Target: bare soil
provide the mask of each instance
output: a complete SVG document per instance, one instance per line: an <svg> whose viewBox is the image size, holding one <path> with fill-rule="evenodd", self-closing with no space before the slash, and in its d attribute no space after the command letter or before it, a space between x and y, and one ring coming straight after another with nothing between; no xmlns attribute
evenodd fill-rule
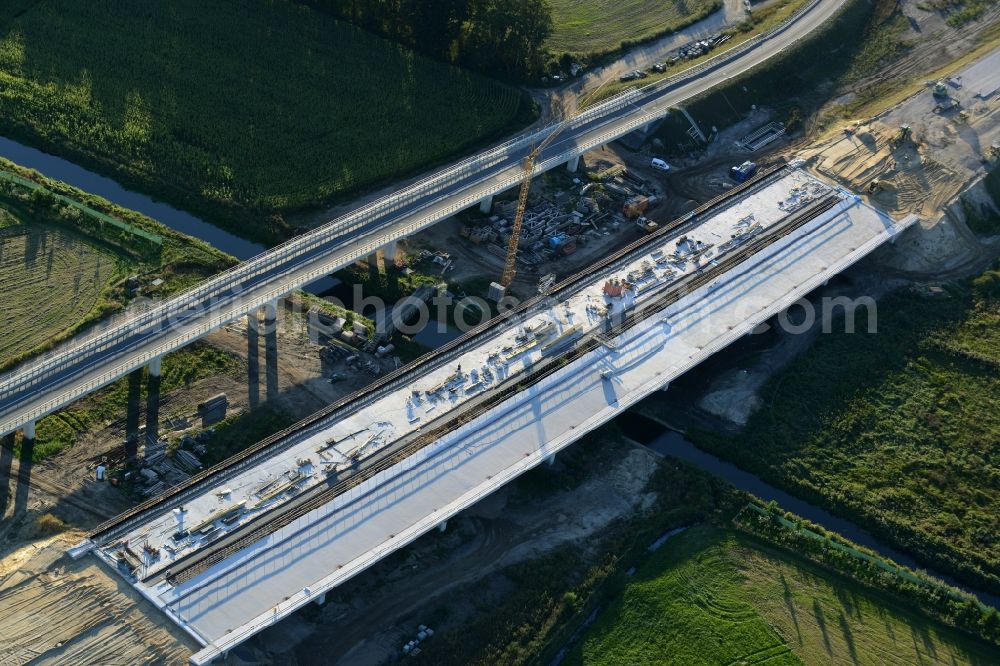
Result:
<svg viewBox="0 0 1000 666"><path fill-rule="evenodd" d="M91 556L74 562L64 552L83 534L69 533L50 537L20 548L0 559L0 664L184 664L197 646L193 639L160 617L156 611L118 576L106 570Z"/></svg>

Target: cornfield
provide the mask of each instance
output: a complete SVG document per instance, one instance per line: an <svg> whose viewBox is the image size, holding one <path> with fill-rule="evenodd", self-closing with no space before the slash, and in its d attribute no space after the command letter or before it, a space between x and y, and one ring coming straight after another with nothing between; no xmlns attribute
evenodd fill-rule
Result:
<svg viewBox="0 0 1000 666"><path fill-rule="evenodd" d="M262 213L310 207L414 171L492 137L516 122L522 98L512 87L418 56L409 50L305 7L262 0L141 2L136 0L41 1L13 0L0 6L0 131L93 166L175 200L205 202L219 210L235 208Z"/></svg>

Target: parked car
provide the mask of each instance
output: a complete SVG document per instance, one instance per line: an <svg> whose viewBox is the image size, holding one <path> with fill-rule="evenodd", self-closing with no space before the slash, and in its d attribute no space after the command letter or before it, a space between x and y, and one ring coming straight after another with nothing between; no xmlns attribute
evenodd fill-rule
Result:
<svg viewBox="0 0 1000 666"><path fill-rule="evenodd" d="M654 157L651 161L650 166L655 169L665 172L669 171L671 168L669 164L665 161L663 159Z"/></svg>

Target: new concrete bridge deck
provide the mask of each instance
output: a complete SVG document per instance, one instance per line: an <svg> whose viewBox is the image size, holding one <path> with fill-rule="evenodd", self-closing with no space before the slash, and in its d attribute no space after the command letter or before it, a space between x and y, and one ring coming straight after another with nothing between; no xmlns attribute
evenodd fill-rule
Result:
<svg viewBox="0 0 1000 666"><path fill-rule="evenodd" d="M290 241L213 278L187 292L90 337L80 339L61 352L47 356L0 377L0 437L21 428L33 437L34 421L147 364L158 377L159 358L220 327L383 247L391 252L395 242L481 201L518 184L522 159L552 128L541 128L472 157ZM589 109L573 119L563 133L544 152L534 167L540 172L565 163L574 168L579 156L666 115L671 108L773 57L833 16L845 0L815 0L788 22L677 77L639 89L633 89Z"/></svg>
<svg viewBox="0 0 1000 666"><path fill-rule="evenodd" d="M796 169L782 169L749 185L734 196L566 282L549 298L536 301L507 323L485 332L474 332L450 354L413 367L408 382L370 397L361 392L333 413L305 422L269 444L254 463L196 481L184 495L166 499L96 532L90 545L100 558L124 572L137 589L205 646L190 661L205 664L406 544L544 460L781 311L912 224L915 218L893 221L849 194ZM627 285L620 296L608 296L606 284L619 279Z"/></svg>

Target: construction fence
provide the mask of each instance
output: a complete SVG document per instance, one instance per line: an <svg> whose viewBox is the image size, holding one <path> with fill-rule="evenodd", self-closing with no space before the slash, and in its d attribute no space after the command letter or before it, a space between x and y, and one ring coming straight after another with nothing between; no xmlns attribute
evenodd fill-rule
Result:
<svg viewBox="0 0 1000 666"><path fill-rule="evenodd" d="M120 247L127 252L141 256L146 256L158 253L162 247L163 240L161 236L147 232L133 225L103 213L69 197L55 192L41 184L6 170L0 169L0 179L26 189L33 193L38 193L54 202L74 209L82 213L82 219L74 225L82 231Z"/></svg>

